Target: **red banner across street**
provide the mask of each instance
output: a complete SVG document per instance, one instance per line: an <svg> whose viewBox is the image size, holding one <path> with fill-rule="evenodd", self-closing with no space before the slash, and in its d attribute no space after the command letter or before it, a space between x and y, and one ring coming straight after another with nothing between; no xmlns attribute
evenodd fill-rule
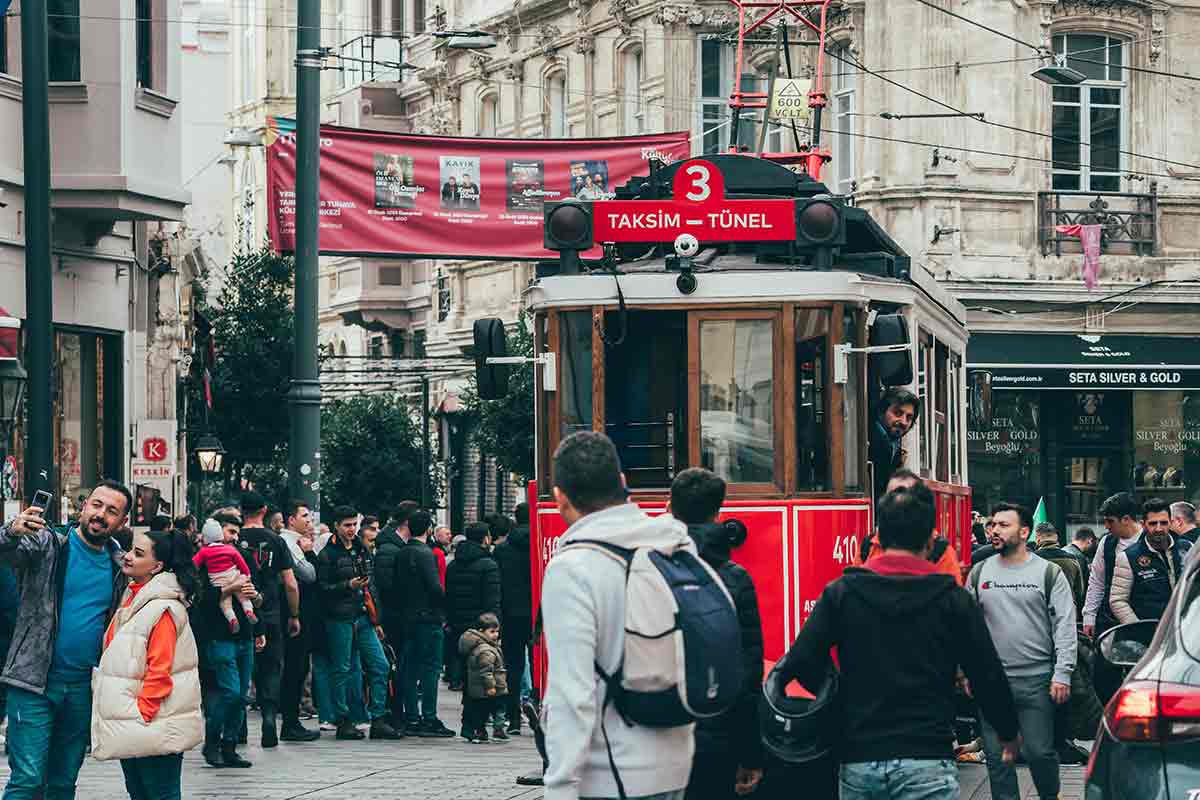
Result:
<svg viewBox="0 0 1200 800"><path fill-rule="evenodd" d="M328 254L356 254L417 257L538 259L557 257L543 247L543 202L567 199L600 200L610 198L615 189L636 175L647 175L651 157L669 162L688 157L690 145L687 132L608 139L553 140L520 140L438 137L395 134L322 125L320 180L320 252ZM295 248L295 133L281 120L267 148L269 233L273 247L288 253Z"/></svg>

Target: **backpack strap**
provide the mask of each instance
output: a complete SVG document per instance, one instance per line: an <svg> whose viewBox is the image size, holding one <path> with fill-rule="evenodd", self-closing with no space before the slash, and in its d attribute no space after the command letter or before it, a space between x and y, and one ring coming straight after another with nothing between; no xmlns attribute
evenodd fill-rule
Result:
<svg viewBox="0 0 1200 800"><path fill-rule="evenodd" d="M982 567L984 562L981 562L973 566L969 574L969 582L974 596L977 603L979 602L979 589Z"/></svg>

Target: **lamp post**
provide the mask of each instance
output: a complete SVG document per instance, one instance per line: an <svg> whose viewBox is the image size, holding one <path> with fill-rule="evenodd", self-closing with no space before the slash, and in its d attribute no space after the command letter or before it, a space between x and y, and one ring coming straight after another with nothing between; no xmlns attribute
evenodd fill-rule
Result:
<svg viewBox="0 0 1200 800"><path fill-rule="evenodd" d="M17 333L20 327L20 320L7 316L0 316L0 482L4 481L4 470L7 460L7 450L14 426L21 413L23 394L28 377L18 358ZM0 503L8 498L6 488L0 484Z"/></svg>
<svg viewBox="0 0 1200 800"><path fill-rule="evenodd" d="M197 457L202 476L197 507L198 512L203 513L203 484L211 477L221 472L225 453L222 445L218 438L210 433L206 433L199 438L193 449Z"/></svg>

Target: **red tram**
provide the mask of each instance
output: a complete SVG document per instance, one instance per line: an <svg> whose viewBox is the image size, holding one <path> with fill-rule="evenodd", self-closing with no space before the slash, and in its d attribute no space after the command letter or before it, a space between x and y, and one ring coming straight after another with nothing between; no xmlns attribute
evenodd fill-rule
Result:
<svg viewBox="0 0 1200 800"><path fill-rule="evenodd" d="M542 264L525 297L535 333L536 480L530 490L535 605L541 600L541 576L565 528L550 495L550 458L561 439L582 428L606 432L616 443L633 501L655 514L664 510L673 476L689 466L705 466L722 476L730 486L723 515L744 521L749 536L732 557L750 571L758 588L768 662L784 655L824 587L856 559L872 525L873 465L868 462L868 440L883 387L905 383L922 398L925 409L904 442L906 465L926 478L938 497L938 529L951 540L964 564L970 561L970 497L966 479L964 355L967 341L964 308L909 258L868 213L830 195L822 184L768 160L740 155L721 155L652 167L651 175L632 180L611 201L547 203L546 247L560 251L560 261ZM476 356L482 393L505 385L503 350L503 327L496 319L476 325ZM722 219L743 224L719 230ZM698 182L711 191L699 198ZM760 209L753 220L743 210Z"/></svg>

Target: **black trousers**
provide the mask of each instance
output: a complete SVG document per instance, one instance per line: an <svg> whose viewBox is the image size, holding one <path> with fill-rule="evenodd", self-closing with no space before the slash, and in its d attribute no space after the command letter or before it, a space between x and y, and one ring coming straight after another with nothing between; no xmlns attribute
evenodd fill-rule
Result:
<svg viewBox="0 0 1200 800"><path fill-rule="evenodd" d="M508 684L510 692L506 699L508 723L510 727L520 727L521 719L521 704L520 689L525 670L525 660L532 633L532 621L528 619L506 619L502 631L503 640L502 645Z"/></svg>
<svg viewBox="0 0 1200 800"><path fill-rule="evenodd" d="M480 730L486 730L492 715L501 702L506 701L507 697L496 697L474 698L467 697L464 690L463 711L463 729L469 733Z"/></svg>
<svg viewBox="0 0 1200 800"><path fill-rule="evenodd" d="M254 679L257 704L264 715L275 714L280 708L282 674L284 665L285 641L286 636L280 622L265 623L266 646L263 651L254 655Z"/></svg>
<svg viewBox="0 0 1200 800"><path fill-rule="evenodd" d="M295 637L285 637L284 652L284 661L280 691L280 711L284 724L299 724L299 711L305 684L310 669L311 657L311 633L303 623L300 634Z"/></svg>
<svg viewBox="0 0 1200 800"><path fill-rule="evenodd" d="M446 655L445 665L448 684L465 684L465 661L459 654L458 643L466 629L451 628L446 640Z"/></svg>
<svg viewBox="0 0 1200 800"><path fill-rule="evenodd" d="M736 756L728 752L696 752L686 791L685 800L735 800L734 790L738 766Z"/></svg>
<svg viewBox="0 0 1200 800"><path fill-rule="evenodd" d="M403 726L406 720L404 706L403 677L405 673L404 653L405 647L406 626L402 621L393 619L384 619L382 625L386 639L384 643L385 648L391 647L390 658L394 658L395 666L395 678L392 682L389 704L390 715L394 726Z"/></svg>

